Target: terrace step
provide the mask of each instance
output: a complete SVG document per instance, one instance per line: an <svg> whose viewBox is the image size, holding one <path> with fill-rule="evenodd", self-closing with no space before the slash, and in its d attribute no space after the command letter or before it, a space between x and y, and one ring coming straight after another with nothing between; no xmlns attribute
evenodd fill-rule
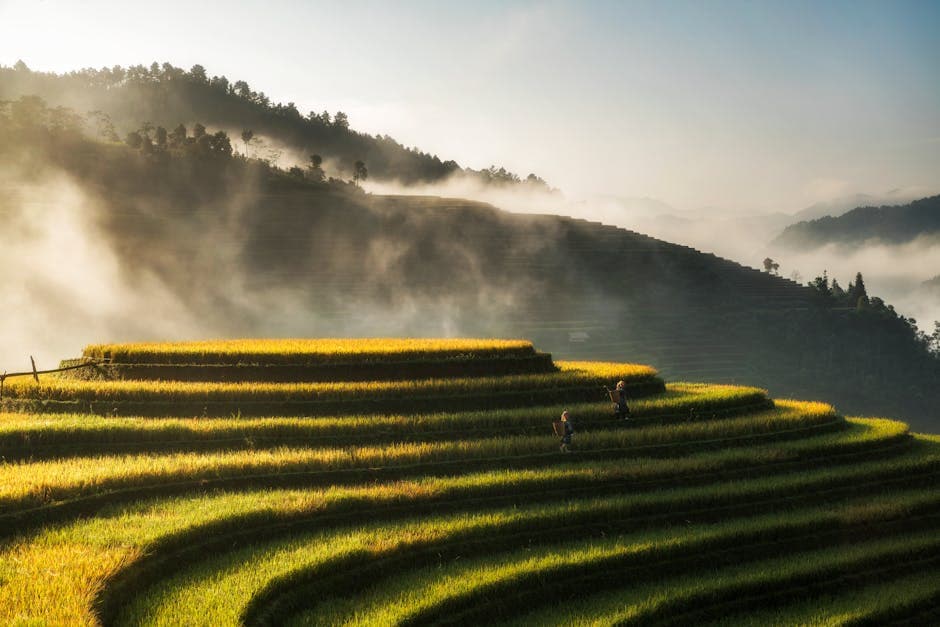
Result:
<svg viewBox="0 0 940 627"><path fill-rule="evenodd" d="M92 380L128 380L211 382L262 382L285 383L341 381L388 381L438 378L452 378L544 373L557 372L550 353L539 353L525 356L424 359L407 361L330 363L320 364L240 364L210 363L188 364L103 362L86 368L69 371L68 378ZM63 360L61 368L82 363L83 359Z"/></svg>

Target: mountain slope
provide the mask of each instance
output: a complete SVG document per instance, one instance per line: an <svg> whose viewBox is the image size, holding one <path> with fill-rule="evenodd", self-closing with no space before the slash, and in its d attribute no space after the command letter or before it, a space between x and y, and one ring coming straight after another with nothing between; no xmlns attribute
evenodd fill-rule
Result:
<svg viewBox="0 0 940 627"><path fill-rule="evenodd" d="M829 244L856 246L866 243L903 244L914 240L919 237L930 237L940 235L940 196L932 196L902 206L858 207L838 217L829 216L810 221L804 221L788 227L774 240L773 245L799 250L810 250Z"/></svg>
<svg viewBox="0 0 940 627"><path fill-rule="evenodd" d="M404 146L388 136L372 136L354 131L345 113L312 112L301 113L293 103L273 103L263 92L255 91L244 81L230 81L224 76L208 76L205 69L197 65L187 72L168 63L147 66L116 67L97 70L90 68L63 75L30 71L25 65L14 68L0 67L0 100L14 101L24 95L37 95L51 105L68 107L81 113L99 112L93 125L104 137L116 133L117 138L148 125L164 127L168 132L180 124L192 125L196 123L227 131L238 149L244 148L238 138L243 129L253 130L256 139L264 138L276 152L288 151L294 154L288 161L305 164L310 154L319 154L329 175L352 178L355 161L364 160L371 177L405 184L441 181L454 174L470 176L484 183L503 185L522 184L548 193L549 187L534 174L523 180L499 167L480 171L462 168L457 163ZM253 155L259 151L246 147Z"/></svg>
<svg viewBox="0 0 940 627"><path fill-rule="evenodd" d="M669 378L719 379L762 385L776 394L808 396L837 402L848 411L875 411L907 419L919 429L938 430L938 366L905 320L887 310L842 310L804 286L717 257L615 227L558 216L509 214L489 205L457 199L368 195L353 184L313 182L225 150L224 136L187 135L141 147L87 140L59 114L30 101L16 103L0 121L8 141L0 144L0 207L10 226L5 240L8 289L24 304L9 311L10 342L60 329L71 342L106 331L123 339L171 337L445 335L530 337L561 357L657 362ZM63 244L86 256L82 264L68 256L50 265L31 251L33 242L46 242L45 255L57 255ZM16 333L24 311L36 330ZM31 277L25 292L19 285L23 275Z"/></svg>

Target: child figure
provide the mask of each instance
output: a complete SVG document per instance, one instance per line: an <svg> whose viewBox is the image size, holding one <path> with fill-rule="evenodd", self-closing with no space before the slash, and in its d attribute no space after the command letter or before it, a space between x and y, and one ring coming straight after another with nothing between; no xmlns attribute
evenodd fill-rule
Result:
<svg viewBox="0 0 940 627"><path fill-rule="evenodd" d="M571 444L573 429L570 419L569 412L566 410L561 413L561 441L560 450L566 453L570 453L569 445Z"/></svg>
<svg viewBox="0 0 940 627"><path fill-rule="evenodd" d="M630 411L626 401L625 382L622 380L617 383L616 388L618 394L618 398L616 404L616 414L618 418L625 420L629 420Z"/></svg>

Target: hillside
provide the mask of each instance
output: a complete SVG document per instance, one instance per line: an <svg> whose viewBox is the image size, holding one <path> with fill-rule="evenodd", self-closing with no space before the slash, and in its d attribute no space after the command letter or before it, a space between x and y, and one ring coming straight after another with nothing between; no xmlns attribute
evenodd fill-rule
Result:
<svg viewBox="0 0 940 627"><path fill-rule="evenodd" d="M311 153L321 155L327 176L351 178L356 161L364 161L371 177L406 184L438 182L454 175L466 176L480 182L499 186L520 185L526 189L551 192L543 180L532 173L524 179L500 167L477 171L403 145L387 135L372 136L354 130L344 112L300 112L293 103L276 103L243 81L208 75L199 64L188 70L154 62L151 66L114 67L97 70L90 68L62 75L31 71L23 63L11 68L0 66L0 101L14 101L23 96L38 96L54 107L66 107L80 113L95 113L89 126L103 138L124 138L128 133L161 127L169 131L181 124L191 126L196 123L229 133L236 149L244 149L254 156L270 159L272 154L281 154L288 163L306 164ZM266 145L250 147L238 139L246 128L254 133L254 143L262 142Z"/></svg>
<svg viewBox="0 0 940 627"><path fill-rule="evenodd" d="M923 197L924 193L918 194L914 189L894 189L884 193L872 194L858 193L825 201L818 202L792 214L791 223L814 220L825 217L839 217L855 208L885 205L900 205L908 203Z"/></svg>
<svg viewBox="0 0 940 627"><path fill-rule="evenodd" d="M799 250L811 250L829 244L845 246L860 246L867 243L894 244L904 244L921 237L934 237L940 235L940 196L934 196L898 206L858 207L838 217L827 216L815 220L799 222L786 228L774 241L773 245Z"/></svg>
<svg viewBox="0 0 940 627"><path fill-rule="evenodd" d="M807 397L837 403L848 412L876 412L901 418L926 431L940 431L940 365L906 320L886 308L859 311L824 299L814 290L708 254L616 227L558 216L510 214L483 203L431 197L369 195L352 183L315 181L233 153L226 134L192 130L139 146L88 140L68 113L27 98L13 103L0 121L8 141L0 145L0 208L11 225L10 251L25 251L7 259L32 277L25 310L38 320L51 320L36 333L67 325L68 337L89 332L85 320L105 320L110 331L128 339L152 339L160 327L175 336L330 335L487 336L530 337L560 358L630 360L655 363L671 378L737 382L762 386L781 396ZM67 260L50 268L29 253L29 241L45 230L54 243L64 222L71 248L96 252L78 265ZM81 273L83 288L66 300L61 275Z"/></svg>
<svg viewBox="0 0 940 627"><path fill-rule="evenodd" d="M866 624L931 623L940 613L940 438L911 435L903 422L843 416L827 404L770 398L760 388L663 382L652 367L628 363L556 362L526 341L333 339L88 346L80 361L89 370L7 380L0 417L0 573L0 622L88 625L463 624L728 624L807 624L851 617ZM628 420L615 418L603 387L622 379L632 412ZM551 427L566 408L574 431L566 454ZM383 364L395 365L394 378L374 378ZM481 363L502 373L479 376ZM429 380L428 365L444 369Z"/></svg>

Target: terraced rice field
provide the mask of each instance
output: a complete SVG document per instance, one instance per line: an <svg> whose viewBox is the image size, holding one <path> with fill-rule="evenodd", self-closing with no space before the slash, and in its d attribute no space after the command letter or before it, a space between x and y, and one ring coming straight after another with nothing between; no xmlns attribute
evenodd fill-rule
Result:
<svg viewBox="0 0 940 627"><path fill-rule="evenodd" d="M501 376L481 376L472 364L506 347L502 360L526 360L533 346L477 343L446 357L447 376L325 382L212 382L210 376L182 381L41 379L6 383L0 434L0 624L108 625L513 624L928 624L940 618L940 436L911 435L903 423L879 418L846 418L824 403L769 399L763 389L682 383L663 384L651 367L626 364L558 363L547 373L535 362L514 365ZM290 346L251 342L168 346L163 353L119 346L90 350L88 355L168 355L162 366L212 369L223 354L288 354ZM301 343L301 356L343 353L344 367L355 369L360 354L364 370L385 357L372 339L362 345ZM633 397L631 421L616 420L602 388L624 378ZM387 357L406 373L409 363L426 363L432 343L403 344ZM561 453L550 424L567 407L575 428L571 454Z"/></svg>
<svg viewBox="0 0 940 627"><path fill-rule="evenodd" d="M352 363L360 365L372 362L401 362L428 359L442 360L455 359L464 361L486 357L521 357L535 354L534 346L527 340L398 338L340 339L247 339L160 343L102 344L86 346L83 357L107 359L120 363L203 364L235 363L264 364L282 363L290 365L321 363Z"/></svg>
<svg viewBox="0 0 940 627"><path fill-rule="evenodd" d="M74 371L72 377L87 378L163 379L180 381L311 382L427 379L432 378L556 372L550 355L537 352L531 342L522 340L462 339L343 339L318 340L300 339L266 340L235 340L194 342L90 345L86 347L81 360L73 360L69 365L91 360L98 365L95 369Z"/></svg>

